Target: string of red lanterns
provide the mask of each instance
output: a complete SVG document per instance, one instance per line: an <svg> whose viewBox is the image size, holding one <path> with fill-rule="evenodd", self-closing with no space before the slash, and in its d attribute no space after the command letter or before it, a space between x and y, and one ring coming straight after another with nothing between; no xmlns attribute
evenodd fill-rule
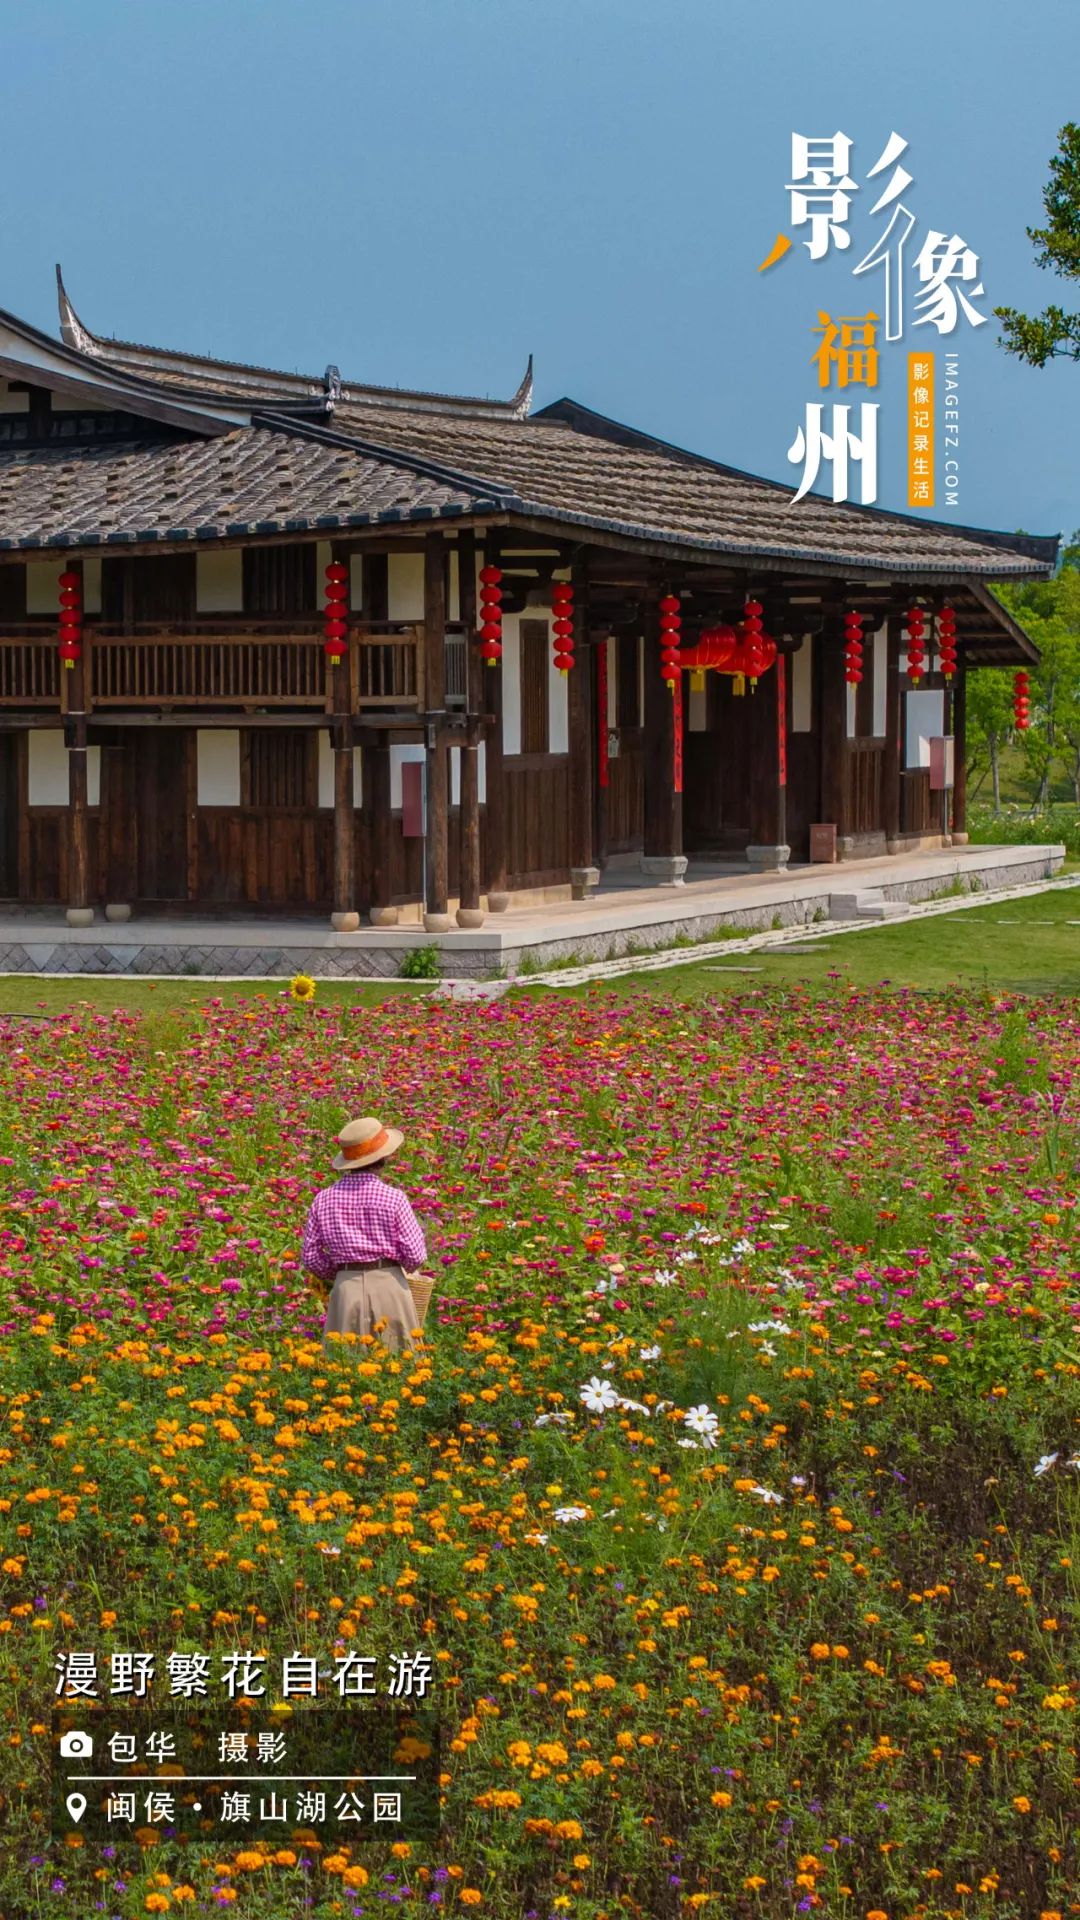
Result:
<svg viewBox="0 0 1080 1920"><path fill-rule="evenodd" d="M502 593L501 588L502 570L491 563L483 567L480 572L480 654L487 666L494 666L502 656Z"/></svg>
<svg viewBox="0 0 1080 1920"><path fill-rule="evenodd" d="M332 561L325 567L324 612L324 651L328 666L335 669L347 652L348 623L346 605L349 589L349 571L343 562Z"/></svg>
<svg viewBox="0 0 1080 1920"><path fill-rule="evenodd" d="M661 676L667 684L670 692L674 695L675 684L680 676L681 605L678 597L668 593L659 602L661 661Z"/></svg>
<svg viewBox="0 0 1080 1920"><path fill-rule="evenodd" d="M75 570L65 570L59 577L59 594L60 604L58 653L65 669L73 669L82 654L82 583L80 573Z"/></svg>
<svg viewBox="0 0 1080 1920"><path fill-rule="evenodd" d="M844 634L845 638L844 659L845 665L844 678L848 685L858 686L863 680L863 616L852 609L844 615Z"/></svg>
<svg viewBox="0 0 1080 1920"><path fill-rule="evenodd" d="M555 582L552 587L554 664L559 671L565 674L574 666L574 643L573 630L574 588L571 582Z"/></svg>
<svg viewBox="0 0 1080 1920"><path fill-rule="evenodd" d="M925 625L925 614L919 606L912 606L906 615L907 637L907 672L912 685L917 687L925 671L925 649L924 645Z"/></svg>
<svg viewBox="0 0 1080 1920"><path fill-rule="evenodd" d="M955 674L957 662L956 617L954 609L947 604L940 611L937 620L938 647L941 671L946 680L950 680Z"/></svg>
<svg viewBox="0 0 1080 1920"><path fill-rule="evenodd" d="M749 679L754 689L757 682L775 663L778 649L775 640L764 633L762 621L763 608L759 601L749 598L744 605L744 616L739 626L733 651L725 671L736 676L738 680ZM741 686L737 686L735 692L742 692Z"/></svg>
<svg viewBox="0 0 1080 1920"><path fill-rule="evenodd" d="M1016 671L1014 679L1013 706L1015 728L1020 731L1028 730L1030 723L1029 688L1029 676L1025 670Z"/></svg>

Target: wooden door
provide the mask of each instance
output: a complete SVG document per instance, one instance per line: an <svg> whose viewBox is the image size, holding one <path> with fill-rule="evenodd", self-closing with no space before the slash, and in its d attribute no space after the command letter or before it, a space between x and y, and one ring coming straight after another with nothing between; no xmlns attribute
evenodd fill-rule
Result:
<svg viewBox="0 0 1080 1920"><path fill-rule="evenodd" d="M188 734L184 728L133 729L130 749L125 742L120 751L127 759L120 785L118 805L129 831L135 896L141 901L171 903L187 899L187 834L186 811ZM120 832L120 820L113 831Z"/></svg>

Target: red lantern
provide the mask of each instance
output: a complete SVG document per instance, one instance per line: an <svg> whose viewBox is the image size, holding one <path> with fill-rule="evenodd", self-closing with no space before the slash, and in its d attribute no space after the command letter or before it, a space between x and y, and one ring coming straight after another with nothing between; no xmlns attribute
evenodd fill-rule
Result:
<svg viewBox="0 0 1080 1920"><path fill-rule="evenodd" d="M572 582L555 582L552 587L554 663L559 672L566 673L574 666L574 628L573 624L574 588Z"/></svg>
<svg viewBox="0 0 1080 1920"><path fill-rule="evenodd" d="M661 676L667 684L672 696L680 674L681 603L676 595L669 594L660 599L659 607Z"/></svg>
<svg viewBox="0 0 1080 1920"><path fill-rule="evenodd" d="M920 607L914 606L909 611L906 618L907 634L907 672L912 685L917 687L925 670L925 648L924 644L925 624L924 612Z"/></svg>
<svg viewBox="0 0 1080 1920"><path fill-rule="evenodd" d="M481 593L480 624L479 633L481 657L488 666L494 666L501 657L502 651L501 569L489 563L480 570Z"/></svg>
<svg viewBox="0 0 1080 1920"><path fill-rule="evenodd" d="M956 644L956 617L954 609L950 606L944 606L937 619L938 645L941 671L946 680L951 680L955 673L957 661Z"/></svg>
<svg viewBox="0 0 1080 1920"><path fill-rule="evenodd" d="M849 684L857 686L861 683L863 676L863 654L862 617L857 611L849 611L844 618L845 644L844 654L845 666L845 681Z"/></svg>
<svg viewBox="0 0 1080 1920"><path fill-rule="evenodd" d="M1028 730L1030 723L1029 688L1029 677L1026 671L1020 670L1015 675L1013 701L1015 728L1020 731Z"/></svg>
<svg viewBox="0 0 1080 1920"><path fill-rule="evenodd" d="M348 630L347 604L349 595L349 570L342 562L334 561L325 567L324 608L324 653L329 667L336 667L348 651L347 642Z"/></svg>
<svg viewBox="0 0 1080 1920"><path fill-rule="evenodd" d="M66 669L73 669L82 654L82 582L80 573L67 569L59 578L60 599L58 655Z"/></svg>
<svg viewBox="0 0 1080 1920"><path fill-rule="evenodd" d="M680 665L696 671L707 669L724 670L728 665L737 643L737 638L734 628L722 624L712 628L703 630L695 647L681 650L679 657Z"/></svg>
<svg viewBox="0 0 1080 1920"><path fill-rule="evenodd" d="M743 616L725 670L739 680L748 679L754 684L775 662L778 650L775 641L762 630L762 604L754 600L747 600ZM734 690L741 692L741 685Z"/></svg>

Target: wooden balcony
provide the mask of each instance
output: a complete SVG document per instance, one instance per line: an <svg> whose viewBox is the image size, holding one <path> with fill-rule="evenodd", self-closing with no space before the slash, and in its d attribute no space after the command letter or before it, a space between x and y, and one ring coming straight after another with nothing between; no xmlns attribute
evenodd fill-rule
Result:
<svg viewBox="0 0 1080 1920"><path fill-rule="evenodd" d="M226 709L330 710L334 685L324 652L321 621L256 621L240 617L120 630L89 619L83 631L85 710L186 710ZM402 622L357 623L350 628L347 668L353 710L421 711L424 706L423 626ZM0 708L48 708L66 712L69 678L58 658L56 628L43 622L0 629ZM463 651L462 637L447 634L448 658L455 640Z"/></svg>

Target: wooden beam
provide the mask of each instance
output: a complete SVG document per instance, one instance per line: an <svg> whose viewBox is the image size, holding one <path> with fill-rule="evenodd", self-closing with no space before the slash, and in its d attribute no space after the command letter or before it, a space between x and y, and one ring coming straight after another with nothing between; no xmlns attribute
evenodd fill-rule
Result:
<svg viewBox="0 0 1080 1920"><path fill-rule="evenodd" d="M424 545L424 654L427 710L434 716L429 725L427 743L427 767L426 852L427 882L425 924L430 931L446 930L439 922L448 926L448 834L449 800L448 759L445 732L445 646L446 612L444 541L441 532L427 535Z"/></svg>
<svg viewBox="0 0 1080 1920"><path fill-rule="evenodd" d="M492 717L492 725L486 736L485 755L486 805L485 830L486 872L485 892L489 912L504 911L510 902L507 887L506 783L504 764L504 662L500 661L483 667L483 706ZM499 565L502 556L498 535L489 532L485 538L483 557L488 564Z"/></svg>
<svg viewBox="0 0 1080 1920"><path fill-rule="evenodd" d="M574 665L568 672L568 743L569 765L569 848L571 868L588 869L594 865L594 693L589 641L589 587L588 554L584 551L575 559L572 569L574 592L573 638Z"/></svg>
<svg viewBox="0 0 1080 1920"><path fill-rule="evenodd" d="M881 778L882 820L887 845L896 845L899 840L901 821L901 794L903 699L899 662L900 658L902 615L892 613L887 621L885 728L885 747Z"/></svg>

